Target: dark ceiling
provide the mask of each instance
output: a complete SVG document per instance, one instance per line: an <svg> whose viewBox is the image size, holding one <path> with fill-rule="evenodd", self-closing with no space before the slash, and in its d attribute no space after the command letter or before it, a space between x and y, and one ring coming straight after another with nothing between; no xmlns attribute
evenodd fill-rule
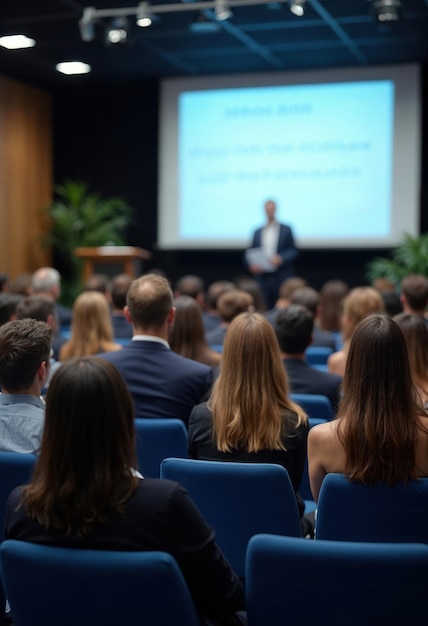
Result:
<svg viewBox="0 0 428 626"><path fill-rule="evenodd" d="M37 42L35 48L13 51L0 48L0 72L39 84L53 84L75 79L61 75L54 69L57 62L67 60L81 60L91 64L93 71L85 80L137 80L170 76L274 71L346 66L413 62L428 63L428 0L402 0L401 19L397 22L379 24L373 14L372 0L307 0L305 16L299 18L291 14L286 3L234 7L232 19L224 22L215 22L213 10L204 12L211 21L210 30L194 30L189 26L196 21L197 11L180 11L163 14L150 28L138 28L133 20L127 43L107 46L104 42L103 32L108 20L97 25L98 38L88 43L81 40L78 24L83 8L88 5L105 8L137 6L139 0L88 0L86 5L76 0L3 0L0 10L0 35L22 33L34 38ZM151 4L167 4L168 0L155 1Z"/></svg>

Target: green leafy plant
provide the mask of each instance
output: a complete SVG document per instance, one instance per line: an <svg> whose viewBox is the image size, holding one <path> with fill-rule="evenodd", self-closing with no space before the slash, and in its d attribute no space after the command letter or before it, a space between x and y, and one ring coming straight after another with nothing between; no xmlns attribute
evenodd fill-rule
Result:
<svg viewBox="0 0 428 626"><path fill-rule="evenodd" d="M403 277L409 274L420 274L428 276L428 232L418 236L413 236L407 233L403 235L403 240L397 247L392 250L390 257L377 257L367 264L367 278L371 282L377 278L383 277L387 278L391 281L398 287Z"/></svg>
<svg viewBox="0 0 428 626"><path fill-rule="evenodd" d="M72 300L80 288L81 260L75 257L74 250L79 247L95 247L107 245L125 245L124 233L131 220L133 211L125 201L117 197L105 199L95 192L90 191L86 183L79 181L66 180L64 183L55 187L55 199L45 210L50 218L51 226L50 232L44 236L43 244L52 247L64 262L68 269L63 286L63 292L68 300Z"/></svg>

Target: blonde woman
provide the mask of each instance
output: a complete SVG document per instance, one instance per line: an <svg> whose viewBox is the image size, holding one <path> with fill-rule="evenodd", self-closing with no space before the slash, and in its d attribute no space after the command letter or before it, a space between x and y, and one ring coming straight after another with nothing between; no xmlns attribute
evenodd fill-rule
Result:
<svg viewBox="0 0 428 626"><path fill-rule="evenodd" d="M73 308L70 340L61 347L59 355L59 360L64 361L73 357L89 356L104 352L109 352L117 350L122 346L113 342L113 331L110 313L107 301L104 295L96 291L87 291L82 293L76 298Z"/></svg>
<svg viewBox="0 0 428 626"><path fill-rule="evenodd" d="M384 302L380 293L375 289L371 287L358 287L351 290L349 294L343 299L343 309L341 321L342 329L343 346L341 350L330 355L327 362L328 370L333 373L344 377L348 352L352 336L360 321L367 315L371 313L379 313L384 312Z"/></svg>
<svg viewBox="0 0 428 626"><path fill-rule="evenodd" d="M306 415L301 408L291 401L288 395L288 384L275 333L268 321L260 313L241 313L232 321L226 334L221 369L208 402L198 405L192 410L189 421L189 456L197 459L281 464L287 470L296 493L301 480L306 457L306 445L308 426Z"/></svg>

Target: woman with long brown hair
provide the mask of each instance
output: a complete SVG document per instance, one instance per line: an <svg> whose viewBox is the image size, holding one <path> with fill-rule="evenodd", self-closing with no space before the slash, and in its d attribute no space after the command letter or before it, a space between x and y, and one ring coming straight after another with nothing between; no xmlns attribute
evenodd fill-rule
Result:
<svg viewBox="0 0 428 626"><path fill-rule="evenodd" d="M221 361L221 355L210 348L206 341L201 309L195 299L189 296L180 296L174 300L175 312L174 323L170 332L169 343L172 350L180 355L205 364L215 368L219 366Z"/></svg>
<svg viewBox="0 0 428 626"><path fill-rule="evenodd" d="M64 361L70 358L76 357L93 355L104 352L108 352L118 350L121 346L113 341L113 330L110 312L107 301L104 295L97 291L84 291L77 297L73 306L71 330L71 337L61 348L59 354L59 360Z"/></svg>
<svg viewBox="0 0 428 626"><path fill-rule="evenodd" d="M238 315L231 323L226 334L221 369L208 402L194 407L189 419L189 453L192 458L211 460L276 463L286 468L296 493L300 483L306 457L306 444L308 425L305 412L289 398L287 378L280 354L279 347L274 331L268 321L260 314L247 312Z"/></svg>
<svg viewBox="0 0 428 626"><path fill-rule="evenodd" d="M428 475L428 415L421 403L412 379L405 339L398 325L385 314L370 314L359 323L352 337L343 385L343 396L339 409L337 420L311 428L308 440L308 457L310 484L313 496L317 501L324 475L333 472L344 473L353 481L369 484L380 482L391 484Z"/></svg>
<svg viewBox="0 0 428 626"><path fill-rule="evenodd" d="M406 313L401 313L392 318L398 324L402 331L407 345L411 370L414 382L418 390L421 401L426 408L428 408L428 327L425 319L419 315Z"/></svg>
<svg viewBox="0 0 428 626"><path fill-rule="evenodd" d="M175 482L156 479L145 479L137 472L133 402L121 375L111 363L95 356L69 360L61 366L54 376L47 392L45 425L40 452L30 483L13 491L7 504L6 538L71 548L136 551L159 550L171 553L181 568L197 606L202 614L218 619L220 624L236 624L234 612L244 608L241 584L215 543L214 534L184 489Z"/></svg>

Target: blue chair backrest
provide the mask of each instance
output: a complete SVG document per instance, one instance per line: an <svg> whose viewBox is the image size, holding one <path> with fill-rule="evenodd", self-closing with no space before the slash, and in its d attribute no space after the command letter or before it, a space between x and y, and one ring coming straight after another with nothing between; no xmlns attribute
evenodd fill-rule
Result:
<svg viewBox="0 0 428 626"><path fill-rule="evenodd" d="M326 420L327 421L331 421L335 417L329 400L326 396L315 394L291 393L290 398L304 409L308 415L308 417Z"/></svg>
<svg viewBox="0 0 428 626"><path fill-rule="evenodd" d="M297 537L301 537L301 528L295 495L287 472L281 465L250 463L240 463L183 459L166 459L161 466L161 477L177 481L184 486L210 525L215 529L217 542L237 574L243 578L245 571L245 555L248 542L253 535L262 532L290 535Z"/></svg>
<svg viewBox="0 0 428 626"><path fill-rule="evenodd" d="M328 347L316 346L309 346L305 352L305 358L307 363L311 365L316 364L326 364L329 356L333 353L333 349Z"/></svg>
<svg viewBox="0 0 428 626"><path fill-rule="evenodd" d="M325 539L347 541L355 541L428 543L428 478L390 486L384 484L366 485L349 481L343 474L328 474L323 481L319 495L316 530L316 539Z"/></svg>
<svg viewBox="0 0 428 626"><path fill-rule="evenodd" d="M405 624L420 626L427 624L426 592L428 588L428 546L417 544L386 544L314 541L268 535L259 535L250 540L247 553L246 588L248 619L248 626L301 626L305 624L315 624L319 626L399 626Z"/></svg>
<svg viewBox="0 0 428 626"><path fill-rule="evenodd" d="M146 477L159 478L160 474L160 466L163 459L170 457L188 458L187 445L187 428L181 420L174 418L135 418L137 450L137 455L140 472Z"/></svg>
<svg viewBox="0 0 428 626"><path fill-rule="evenodd" d="M300 495L305 502L305 513L308 513L312 511L316 508L316 503L314 502L310 486L308 471L308 463L306 458L304 469L300 486L298 491ZM318 424L326 423L326 420L322 419L318 419L309 417L308 419L309 425L309 429Z"/></svg>
<svg viewBox="0 0 428 626"><path fill-rule="evenodd" d="M0 558L5 590L16 626L33 626L37 624L45 626L116 626L120 625L133 626L146 624L152 626L198 626L199 622L191 596L179 567L171 555L163 552L119 552L57 547L38 545L22 541L6 540L0 548Z"/></svg>
<svg viewBox="0 0 428 626"><path fill-rule="evenodd" d="M34 465L38 458L32 454L0 451L0 542L4 537L4 528L6 505L9 495L14 488L29 482Z"/></svg>

